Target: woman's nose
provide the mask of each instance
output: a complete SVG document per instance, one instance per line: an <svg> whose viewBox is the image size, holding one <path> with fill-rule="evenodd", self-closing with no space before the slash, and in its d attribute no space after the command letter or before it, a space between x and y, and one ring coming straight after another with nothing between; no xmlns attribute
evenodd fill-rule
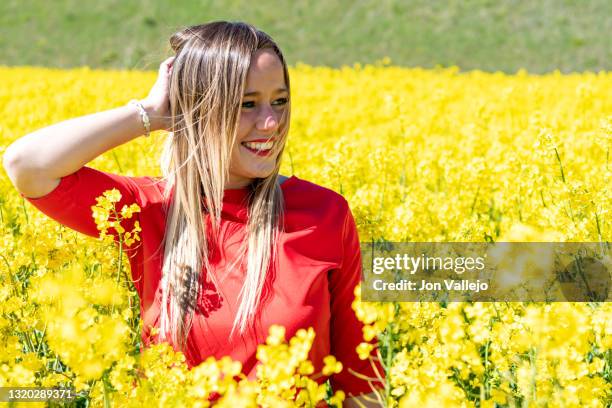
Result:
<svg viewBox="0 0 612 408"><path fill-rule="evenodd" d="M273 129L277 127L279 122L278 115L271 107L263 107L258 118L257 125L258 129L263 130L268 130Z"/></svg>

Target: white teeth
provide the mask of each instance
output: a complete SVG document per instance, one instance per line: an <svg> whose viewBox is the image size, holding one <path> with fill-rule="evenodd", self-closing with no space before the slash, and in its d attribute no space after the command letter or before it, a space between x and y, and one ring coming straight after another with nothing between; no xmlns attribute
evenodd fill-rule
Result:
<svg viewBox="0 0 612 408"><path fill-rule="evenodd" d="M260 143L256 142L245 142L242 144L249 148L257 150L268 150L272 148L274 144L273 142Z"/></svg>

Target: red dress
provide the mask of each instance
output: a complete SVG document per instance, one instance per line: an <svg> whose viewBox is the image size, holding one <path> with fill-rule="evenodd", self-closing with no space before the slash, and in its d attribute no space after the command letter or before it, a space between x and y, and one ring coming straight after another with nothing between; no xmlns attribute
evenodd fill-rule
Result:
<svg viewBox="0 0 612 408"><path fill-rule="evenodd" d="M190 368L211 356L218 358L229 356L243 365L243 372L251 379L255 379L256 353L257 345L265 342L269 326L276 323L285 327L287 340L299 329L313 327L316 333L309 357L315 368L315 373L321 372L325 355L332 354L343 364L343 371L330 377L332 388L344 390L347 396L371 392L370 384L348 372L349 368L370 377L377 377L369 361L359 359L355 349L362 340L362 326L351 307L354 296L353 290L361 278L361 257L358 236L354 220L346 200L334 191L293 176L281 183L285 201L285 232L281 234L279 244L279 269L271 268L266 298L254 330L228 340L238 303L237 297L243 284L244 267L226 271L224 265L231 264L239 244L245 235L245 223L247 219L246 188L225 190L220 233L223 247L213 265L221 271L217 276L221 286L218 293L212 284L205 284L199 298L187 344L186 360ZM140 298L140 309L144 327L142 337L145 345L150 345L150 326L159 327L161 288L160 284L163 254L160 244L165 230L165 217L162 206L163 184L150 177L130 177L104 172L85 166L76 172L61 179L60 183L51 193L39 198L25 198L42 212L66 226L92 237L99 236L90 208L103 191L117 188L123 197L116 207L119 211L125 204L137 203L142 210L122 224L129 232L137 219L141 227L141 242L134 245L135 249L128 250L132 278ZM382 367L377 363L378 372L383 375ZM382 383L375 382L375 387L382 388Z"/></svg>

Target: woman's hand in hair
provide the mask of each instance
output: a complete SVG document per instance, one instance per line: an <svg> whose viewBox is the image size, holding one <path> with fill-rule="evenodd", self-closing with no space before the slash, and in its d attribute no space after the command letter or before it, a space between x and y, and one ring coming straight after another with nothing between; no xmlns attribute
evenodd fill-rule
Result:
<svg viewBox="0 0 612 408"><path fill-rule="evenodd" d="M175 56L172 56L162 62L160 65L156 82L145 99L141 101L145 108L149 114L151 125L151 131L160 130L165 130L169 129L171 122L169 107L169 80L172 70L172 66Z"/></svg>

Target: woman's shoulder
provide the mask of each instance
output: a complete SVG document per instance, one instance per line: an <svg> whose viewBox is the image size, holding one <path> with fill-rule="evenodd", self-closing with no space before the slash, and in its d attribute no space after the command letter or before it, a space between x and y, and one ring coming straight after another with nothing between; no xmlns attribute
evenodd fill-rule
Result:
<svg viewBox="0 0 612 408"><path fill-rule="evenodd" d="M343 212L348 210L348 202L342 195L331 188L324 186L308 180L303 179L293 175L285 180L281 185L283 189L285 200L289 207L296 207L301 208L306 207L327 212Z"/></svg>
<svg viewBox="0 0 612 408"><path fill-rule="evenodd" d="M167 180L159 176L141 176L137 177L131 177L131 180L137 185L140 198L144 205L150 205L159 204L164 201L164 190Z"/></svg>

